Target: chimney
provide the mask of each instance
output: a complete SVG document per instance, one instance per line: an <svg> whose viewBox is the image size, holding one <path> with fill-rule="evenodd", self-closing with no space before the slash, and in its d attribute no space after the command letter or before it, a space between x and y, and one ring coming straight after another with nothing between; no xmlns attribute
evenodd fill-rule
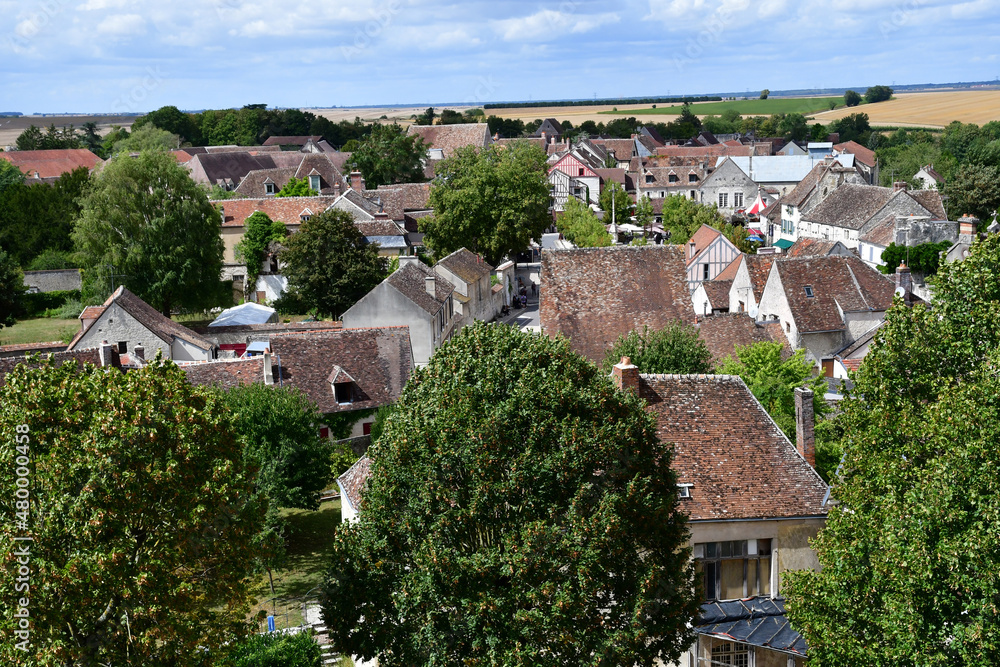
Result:
<svg viewBox="0 0 1000 667"><path fill-rule="evenodd" d="M687 260L690 261L696 254L696 243L693 241L689 241L688 248L688 255Z"/></svg>
<svg viewBox="0 0 1000 667"><path fill-rule="evenodd" d="M612 367L612 381L618 389L624 390L629 389L637 393L639 390L639 371L637 367L632 364L629 357L623 356L621 362Z"/></svg>
<svg viewBox="0 0 1000 667"><path fill-rule="evenodd" d="M389 215L383 210L379 210L374 216L374 220L390 220Z"/></svg>
<svg viewBox="0 0 1000 667"><path fill-rule="evenodd" d="M364 179L360 171L354 171L350 172L350 180L351 188L359 192L363 190L365 186Z"/></svg>
<svg viewBox="0 0 1000 667"><path fill-rule="evenodd" d="M110 344L107 340L103 340L99 348L99 355L101 367L111 367L120 368L121 366L120 358L115 346Z"/></svg>
<svg viewBox="0 0 1000 667"><path fill-rule="evenodd" d="M979 219L973 216L966 215L959 218L959 235L958 242L961 243L971 244L975 238L978 230Z"/></svg>
<svg viewBox="0 0 1000 667"><path fill-rule="evenodd" d="M436 283L434 276L425 276L425 287L428 294L432 297L436 297L435 283Z"/></svg>
<svg viewBox="0 0 1000 667"><path fill-rule="evenodd" d="M895 274L895 284L897 291L902 289L902 297L905 302L909 303L912 299L912 277L910 268L903 261L897 268Z"/></svg>
<svg viewBox="0 0 1000 667"><path fill-rule="evenodd" d="M546 145L549 143L548 139L547 132L543 131L540 134L543 144Z"/></svg>
<svg viewBox="0 0 1000 667"><path fill-rule="evenodd" d="M908 190L908 183L904 181L898 181L893 183L893 192L897 192L901 190L904 191Z"/></svg>
<svg viewBox="0 0 1000 667"><path fill-rule="evenodd" d="M264 385L273 385L274 381L272 362L272 357L270 348L266 348L263 355L263 363Z"/></svg>
<svg viewBox="0 0 1000 667"><path fill-rule="evenodd" d="M813 391L804 387L799 387L794 390L794 397L796 417L796 447L808 463L815 468L816 463L815 454Z"/></svg>
<svg viewBox="0 0 1000 667"><path fill-rule="evenodd" d="M131 356L133 360L145 361L144 352L144 346L139 344L134 346L132 352Z"/></svg>

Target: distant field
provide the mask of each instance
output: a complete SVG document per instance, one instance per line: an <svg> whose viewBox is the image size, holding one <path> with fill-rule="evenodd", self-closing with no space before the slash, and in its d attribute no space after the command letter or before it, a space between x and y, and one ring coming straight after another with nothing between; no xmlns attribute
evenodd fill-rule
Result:
<svg viewBox="0 0 1000 667"><path fill-rule="evenodd" d="M846 108L814 114L814 120L827 124L831 121L859 111L868 114L870 125L889 126L912 126L943 127L955 120L981 125L994 120L1000 120L1000 90L961 90L924 93L903 93L886 102L853 108Z"/></svg>
<svg viewBox="0 0 1000 667"><path fill-rule="evenodd" d="M78 130L85 122L95 122L98 126L99 132L103 135L114 125L130 128L137 116L99 115L79 115L61 116L47 115L38 116L0 117L0 150L9 145L13 145L20 134L31 125L44 129L53 124L58 128L71 125Z"/></svg>
<svg viewBox="0 0 1000 667"><path fill-rule="evenodd" d="M779 98L740 100L730 100L718 102L706 102L691 104L691 110L699 116L718 115L730 110L734 110L745 116L759 115L764 116L782 113L792 113L809 114L819 111L828 111L831 101L839 105L844 105L843 97L814 97L810 98ZM627 116L648 115L680 115L683 105L670 105L665 107L602 111L602 114Z"/></svg>
<svg viewBox="0 0 1000 667"><path fill-rule="evenodd" d="M59 341L68 342L80 328L80 323L78 319L67 320L48 318L40 318L19 321L12 327L0 329L0 345L5 345Z"/></svg>

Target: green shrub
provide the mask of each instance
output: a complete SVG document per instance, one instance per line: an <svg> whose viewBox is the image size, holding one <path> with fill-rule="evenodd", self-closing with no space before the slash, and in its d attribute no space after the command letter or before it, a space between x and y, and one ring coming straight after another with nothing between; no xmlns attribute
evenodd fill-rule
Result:
<svg viewBox="0 0 1000 667"><path fill-rule="evenodd" d="M66 290L61 291L30 293L24 295L22 300L25 318L50 317L55 316L54 311L58 311L69 301L79 302L81 298L80 290ZM82 309L78 309L71 317L77 317ZM53 310L53 314L48 313Z"/></svg>
<svg viewBox="0 0 1000 667"><path fill-rule="evenodd" d="M226 659L221 663L222 667L321 667L322 650L314 640L311 633L300 633L292 635L272 634L253 636L236 645Z"/></svg>

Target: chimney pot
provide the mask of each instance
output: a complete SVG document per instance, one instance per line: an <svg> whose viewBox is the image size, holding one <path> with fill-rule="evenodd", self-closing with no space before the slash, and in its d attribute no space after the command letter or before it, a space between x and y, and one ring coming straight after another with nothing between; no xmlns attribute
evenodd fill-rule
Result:
<svg viewBox="0 0 1000 667"><path fill-rule="evenodd" d="M425 287L427 292L430 296L435 297L436 293L435 285L436 281L434 276L425 276Z"/></svg>
<svg viewBox="0 0 1000 667"><path fill-rule="evenodd" d="M639 370L636 366L632 364L629 357L623 356L621 362L613 367L612 372L612 380L617 388L623 390L631 390L637 394L639 390Z"/></svg>
<svg viewBox="0 0 1000 667"><path fill-rule="evenodd" d="M815 455L814 418L814 409L813 404L814 392L810 389L803 387L799 387L794 390L794 396L796 416L796 447L805 460L815 469L816 463Z"/></svg>
<svg viewBox="0 0 1000 667"><path fill-rule="evenodd" d="M901 190L904 191L908 190L908 183L903 181L898 181L893 183L893 191L896 192Z"/></svg>
<svg viewBox="0 0 1000 667"><path fill-rule="evenodd" d="M365 186L365 182L363 177L360 171L351 171L350 178L351 188L359 192L363 190Z"/></svg>

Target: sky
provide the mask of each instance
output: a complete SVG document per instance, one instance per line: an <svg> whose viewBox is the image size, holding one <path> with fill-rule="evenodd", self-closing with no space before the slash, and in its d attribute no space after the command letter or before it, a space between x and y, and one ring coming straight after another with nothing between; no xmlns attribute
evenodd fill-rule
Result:
<svg viewBox="0 0 1000 667"><path fill-rule="evenodd" d="M0 110L28 113L139 113L170 105L189 110L267 103L270 107L321 107L402 104L484 103L520 100L603 98L792 89L993 80L1000 76L1000 0L949 2L936 0L624 0L616 3L573 0L530 2L499 0L155 0L0 0Z"/></svg>

